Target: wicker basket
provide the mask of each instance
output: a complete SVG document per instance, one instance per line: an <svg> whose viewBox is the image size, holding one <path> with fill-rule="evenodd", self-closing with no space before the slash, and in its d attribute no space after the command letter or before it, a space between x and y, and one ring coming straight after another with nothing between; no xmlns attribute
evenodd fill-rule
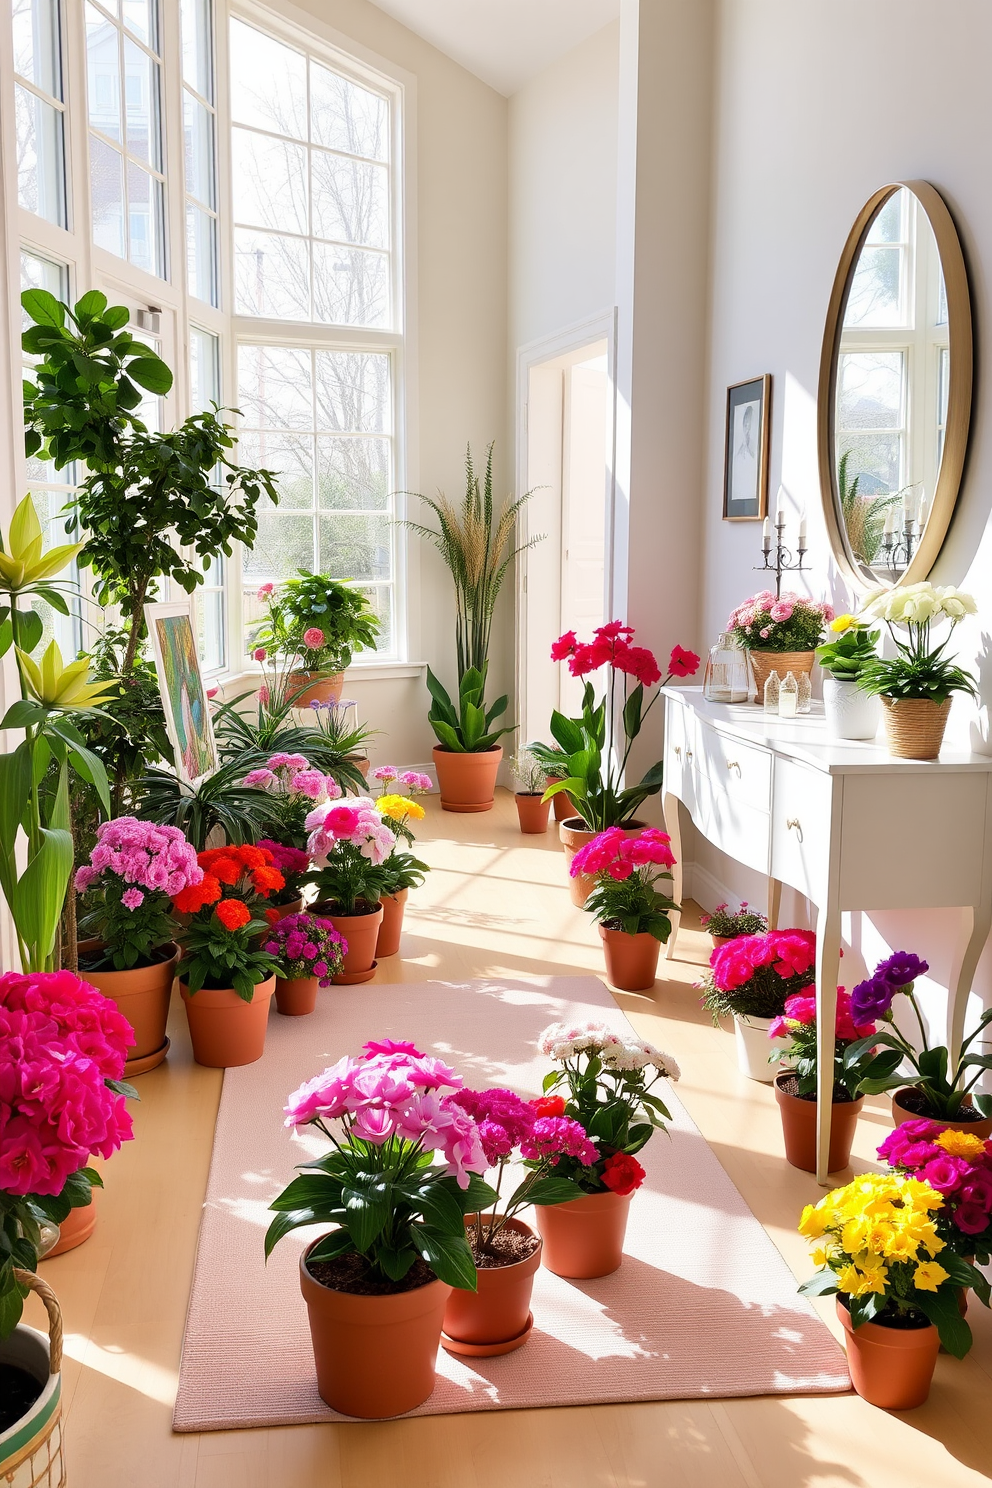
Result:
<svg viewBox="0 0 992 1488"><path fill-rule="evenodd" d="M748 654L756 690L756 703L762 704L765 683L772 671L776 671L781 682L790 671L797 679L800 673L811 674L815 658L815 650L792 652L774 652L749 649Z"/></svg>
<svg viewBox="0 0 992 1488"><path fill-rule="evenodd" d="M895 699L882 695L882 704L890 754L897 757L924 760L936 759L940 751L952 700L948 698L940 704L928 699Z"/></svg>
<svg viewBox="0 0 992 1488"><path fill-rule="evenodd" d="M0 1448L0 1482L7 1488L64 1488L66 1477L62 1445L60 1376L62 1357L62 1323L60 1306L52 1289L34 1273L15 1268L14 1276L21 1285L29 1287L41 1298L49 1317L49 1380L41 1396L25 1417L5 1434L11 1440Z"/></svg>

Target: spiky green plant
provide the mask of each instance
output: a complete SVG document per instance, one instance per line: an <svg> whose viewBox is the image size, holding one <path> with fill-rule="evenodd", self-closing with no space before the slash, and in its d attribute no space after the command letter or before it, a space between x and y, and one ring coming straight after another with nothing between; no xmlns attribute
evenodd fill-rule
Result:
<svg viewBox="0 0 992 1488"><path fill-rule="evenodd" d="M886 511L902 499L904 492L884 493L874 496L863 496L859 493L860 474L848 481L848 462L853 451L849 448L840 458L838 465L838 491L843 521L852 553L857 560L870 566L874 563L881 545Z"/></svg>
<svg viewBox="0 0 992 1488"><path fill-rule="evenodd" d="M498 511L494 507L492 474L494 441L488 445L485 472L481 484L472 460L471 445L466 446L466 493L459 504L439 492L436 499L412 492L437 516L438 530L408 519L404 524L436 547L454 580L457 608L456 639L459 682L471 668L485 675L494 610L505 574L517 555L543 539L543 533L516 547L512 546L518 513L534 491L529 491L514 499L508 497Z"/></svg>

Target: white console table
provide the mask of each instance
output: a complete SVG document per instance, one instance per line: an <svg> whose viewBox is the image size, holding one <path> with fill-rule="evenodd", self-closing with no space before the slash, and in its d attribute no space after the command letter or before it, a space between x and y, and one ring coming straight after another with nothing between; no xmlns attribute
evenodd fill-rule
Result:
<svg viewBox="0 0 992 1488"><path fill-rule="evenodd" d="M950 986L947 1041L952 1048L961 1040L970 985L992 923L992 758L947 746L935 762L894 759L883 743L834 740L827 735L821 704L814 703L812 713L789 720L774 718L755 705L705 702L700 688L665 688L666 703L663 808L675 855L673 898L681 902L682 880L678 802L685 806L698 830L726 854L768 877L769 924L776 928L782 883L790 885L816 904L818 1062L817 1179L825 1185L830 1128L835 1015L842 911L966 906L972 910L971 931ZM680 915L674 914L667 954L673 956ZM925 948L910 942L903 948L925 954Z"/></svg>

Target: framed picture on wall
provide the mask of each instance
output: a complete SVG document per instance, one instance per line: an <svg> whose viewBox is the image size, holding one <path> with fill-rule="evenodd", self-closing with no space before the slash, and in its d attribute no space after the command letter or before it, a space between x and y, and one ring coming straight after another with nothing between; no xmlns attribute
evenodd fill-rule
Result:
<svg viewBox="0 0 992 1488"><path fill-rule="evenodd" d="M771 375L767 374L728 387L727 399L723 520L764 520L767 510L768 464L770 420Z"/></svg>
<svg viewBox="0 0 992 1488"><path fill-rule="evenodd" d="M155 661L167 732L174 751L176 773L181 780L192 787L218 768L219 761L206 692L200 671L193 598L189 595L180 601L146 604L144 610Z"/></svg>

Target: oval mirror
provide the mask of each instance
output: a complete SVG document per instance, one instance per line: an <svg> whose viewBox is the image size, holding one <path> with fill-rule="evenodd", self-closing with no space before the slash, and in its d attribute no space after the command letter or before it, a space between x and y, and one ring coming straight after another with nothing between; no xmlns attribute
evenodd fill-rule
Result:
<svg viewBox="0 0 992 1488"><path fill-rule="evenodd" d="M927 182L913 181L885 185L866 203L849 236L837 271L827 315L818 392L818 451L821 487L828 530L838 564L858 589L925 580L937 558L953 514L966 452L972 397L973 357L970 300L963 256L954 223L939 193Z"/></svg>

